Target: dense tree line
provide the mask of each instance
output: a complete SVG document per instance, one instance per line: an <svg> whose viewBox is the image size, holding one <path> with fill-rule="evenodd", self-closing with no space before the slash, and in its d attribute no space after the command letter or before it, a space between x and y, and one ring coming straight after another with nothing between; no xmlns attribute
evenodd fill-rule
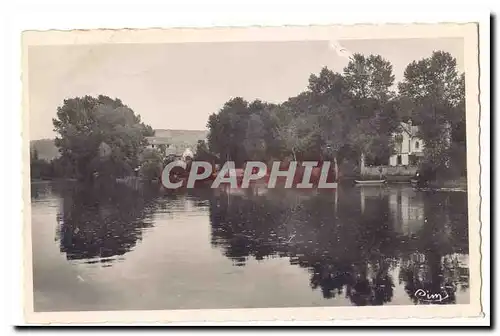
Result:
<svg viewBox="0 0 500 336"><path fill-rule="evenodd" d="M226 102L220 110L210 116L207 125L209 129L208 143L199 145L203 152L216 156L221 163L230 160L235 161L237 166L242 166L246 160L281 160L287 158L295 160L311 160L336 159L342 166L357 167L362 153L371 164L387 164L389 156L393 153L393 132L400 132L400 121L412 120L413 124L420 126L420 136L426 144L423 163L435 170L448 170L452 165L463 174L465 167L465 103L464 74L459 74L456 65L456 61L449 53L437 51L427 58L413 62L406 67L403 80L396 86L391 63L377 55L364 56L356 53L342 73L336 73L325 67L317 74L312 74L304 91L280 104L272 104L257 100L249 102L240 97L233 98Z"/></svg>
<svg viewBox="0 0 500 336"><path fill-rule="evenodd" d="M393 133L399 131L399 122L411 119L413 123L420 126L420 136L425 142L423 165L433 171L450 176L450 172L464 175L466 151L465 116L465 75L458 72L455 59L448 53L436 50L430 57L410 63L406 68L403 80L396 86L391 63L377 55L364 56L356 53L341 74L324 67L318 74L311 74L304 91L277 105L259 100L247 101L239 96L228 100L217 113L210 115L207 125L209 131L207 143L199 141L196 159L222 162L233 160L239 168L248 160L270 161L287 159L294 160L336 160L344 173L352 173L358 167L361 154L365 156L366 162L377 165L386 164L394 149ZM34 151L31 157L31 174L34 179L69 177L87 181L97 176L120 177L137 173L137 168L141 167L140 174L148 178L158 178L165 159L161 153L144 153L146 137L154 135L152 127L143 123L138 115L120 100L101 95L96 98L89 96L66 99L57 110L57 117L52 121L57 135L55 142L61 156L49 163L39 159Z"/></svg>

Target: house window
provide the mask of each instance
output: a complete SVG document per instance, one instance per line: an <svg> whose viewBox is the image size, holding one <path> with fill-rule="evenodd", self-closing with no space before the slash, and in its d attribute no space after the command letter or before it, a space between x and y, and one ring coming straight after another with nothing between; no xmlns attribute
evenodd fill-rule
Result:
<svg viewBox="0 0 500 336"><path fill-rule="evenodd" d="M403 136L402 134L396 134L395 139L397 151L400 153L402 152Z"/></svg>
<svg viewBox="0 0 500 336"><path fill-rule="evenodd" d="M397 165L402 165L402 156L401 155L397 155Z"/></svg>
<svg viewBox="0 0 500 336"><path fill-rule="evenodd" d="M420 142L416 141L415 146L416 149L419 149L419 143Z"/></svg>

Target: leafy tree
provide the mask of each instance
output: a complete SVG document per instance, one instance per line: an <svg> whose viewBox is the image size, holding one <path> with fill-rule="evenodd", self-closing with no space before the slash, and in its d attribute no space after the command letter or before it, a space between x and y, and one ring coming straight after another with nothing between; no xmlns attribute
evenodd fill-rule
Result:
<svg viewBox="0 0 500 336"><path fill-rule="evenodd" d="M52 170L53 176L51 177L56 178L70 178L75 176L76 174L74 170L74 166L72 162L69 161L67 157L65 157L59 156L51 161Z"/></svg>
<svg viewBox="0 0 500 336"><path fill-rule="evenodd" d="M410 63L405 70L404 79L398 86L401 95L406 101L411 103L411 118L420 126L420 136L426 144L424 151L424 160L423 164L433 170L444 171L449 165L453 129L459 125L465 123L465 90L464 75L458 73L455 59L448 52L436 51L430 57ZM463 149L465 158L465 145Z"/></svg>
<svg viewBox="0 0 500 336"><path fill-rule="evenodd" d="M365 157L367 162L371 162L378 165L382 165L387 163L390 155L393 154L394 144L391 134L385 133L381 131L383 123L379 113L372 118L363 119L358 123L356 128L351 129L349 136L349 141L358 151L358 153L362 153Z"/></svg>
<svg viewBox="0 0 500 336"><path fill-rule="evenodd" d="M311 74L309 78L308 90L311 92L313 97L318 98L324 98L334 96L338 98L346 98L347 88L345 80L343 76L330 70L326 67L323 67L319 74L320 75Z"/></svg>
<svg viewBox="0 0 500 336"><path fill-rule="evenodd" d="M265 136L265 130L263 122L258 114L252 114L249 118L247 125L245 137L243 144L246 153L249 160L261 160L265 158L266 154L266 144L264 140Z"/></svg>
<svg viewBox="0 0 500 336"><path fill-rule="evenodd" d="M240 97L236 97L225 103L219 113L210 115L207 125L209 129L208 142L210 150L215 153L219 154L222 160L232 160L236 162L241 165L245 158L245 154L242 150L242 145L246 131L247 124L245 119L248 112L248 102Z"/></svg>
<svg viewBox="0 0 500 336"><path fill-rule="evenodd" d="M302 144L303 139L298 136L298 130L301 120L297 119L293 119L292 121L286 122L282 120L278 124L276 128L277 137L282 143L286 151L291 153L295 162L297 159L297 153L303 145Z"/></svg>
<svg viewBox="0 0 500 336"><path fill-rule="evenodd" d="M103 176L117 176L129 174L138 164L138 155L146 144L145 136L153 134L152 128L142 122L140 116L135 114L132 110L118 99L112 99L106 96L101 95L96 98L89 96L72 98L64 100L63 105L57 108L57 118L53 119L54 130L59 134L54 141L63 159L72 164L77 178L84 180L88 180L92 178L94 171Z"/></svg>
<svg viewBox="0 0 500 336"><path fill-rule="evenodd" d="M197 144L194 160L197 161L204 161L208 162L215 163L219 161L216 155L212 153L211 153L205 140L199 140Z"/></svg>
<svg viewBox="0 0 500 336"><path fill-rule="evenodd" d="M344 70L344 77L350 92L355 100L374 100L380 102L386 102L393 94L390 89L394 83L395 77L392 72L392 66L390 62L384 59L379 55L371 55L367 57L360 54L355 54L347 66Z"/></svg>
<svg viewBox="0 0 500 336"><path fill-rule="evenodd" d="M209 134L207 151L216 155L223 161L232 160L238 165L249 159L283 159L290 156L295 160L307 160L336 159L340 164L345 159L350 167L357 162L362 153L367 160L375 164L386 164L394 149L393 133L398 129L400 121L414 121L418 124L435 122L434 113L442 115L437 122L440 127L427 127L422 137L426 143L428 161L443 160L448 154L438 149L448 146L438 137L447 134L443 125L450 127L453 140L461 145L454 145L452 156L459 162L461 148L465 154L465 136L463 131L465 123L464 76L460 76L453 71L454 62L444 52L436 52L431 60L415 62L408 66L403 83L399 85L400 95L393 93L394 81L391 64L379 55L354 55L342 74L334 72L325 67L317 74L311 74L306 90L278 105L266 103L259 100L248 102L239 97L228 100L218 113L211 115L208 122Z"/></svg>
<svg viewBox="0 0 500 336"><path fill-rule="evenodd" d="M344 76L347 88L351 96L352 102L352 110L354 117L349 120L350 125L347 143L361 154L365 155L366 159L377 164L385 164L388 160L393 151L392 134L398 126L399 122L397 111L398 106L391 88L394 83L395 78L392 72L392 66L390 62L384 59L379 55L371 55L367 57L356 53L344 70Z"/></svg>
<svg viewBox="0 0 500 336"><path fill-rule="evenodd" d="M225 103L221 110L216 114L211 114L207 125L209 129L208 140L208 146L211 153L215 154L224 162L228 160L235 161L237 166L242 166L245 161L254 158L258 158L263 159L269 157L271 152L276 153L278 145L273 137L274 120L269 112L275 105L256 100L250 103L239 97L232 99Z"/></svg>
<svg viewBox="0 0 500 336"><path fill-rule="evenodd" d="M356 152L358 156L363 153L369 158L382 162L387 161L392 149L390 139L392 133L398 125L397 111L395 103L392 99L393 94L390 89L394 81L391 64L379 56L369 56L355 55L353 59L344 70L344 75L338 74L324 67L318 76L314 75L310 76L308 89L310 93L306 104L302 105L308 115L314 115L316 124L321 136L320 146L322 147L322 154L336 159L342 151L342 156L347 154L351 155Z"/></svg>
<svg viewBox="0 0 500 336"><path fill-rule="evenodd" d="M36 148L30 152L30 176L32 180L48 179L52 178L53 174L52 168L51 164L47 161L39 158L38 152Z"/></svg>
<svg viewBox="0 0 500 336"><path fill-rule="evenodd" d="M293 129L297 141L296 145L301 159L319 160L326 156L335 157L341 147L345 145L345 136L349 126L349 122L352 117L351 102L346 83L342 75L334 72L324 67L318 75L312 74L309 78L308 90L282 104L289 110L285 113L290 115L293 120L288 128L288 139ZM291 143L290 139L286 142Z"/></svg>
<svg viewBox="0 0 500 336"><path fill-rule="evenodd" d="M149 181L161 178L163 168L164 160L165 159L162 155L160 151L152 150L144 151L144 152L141 158L139 173L141 177Z"/></svg>
<svg viewBox="0 0 500 336"><path fill-rule="evenodd" d="M164 160L165 159L167 155L166 152L167 146L164 144L159 144L157 147L158 153L159 151L161 158Z"/></svg>

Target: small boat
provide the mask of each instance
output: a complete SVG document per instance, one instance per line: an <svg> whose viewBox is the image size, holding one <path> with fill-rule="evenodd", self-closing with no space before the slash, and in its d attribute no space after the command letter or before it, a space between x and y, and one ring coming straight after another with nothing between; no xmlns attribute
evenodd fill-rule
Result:
<svg viewBox="0 0 500 336"><path fill-rule="evenodd" d="M384 179L382 180L355 180L355 183L358 185L378 185L386 183L386 180Z"/></svg>

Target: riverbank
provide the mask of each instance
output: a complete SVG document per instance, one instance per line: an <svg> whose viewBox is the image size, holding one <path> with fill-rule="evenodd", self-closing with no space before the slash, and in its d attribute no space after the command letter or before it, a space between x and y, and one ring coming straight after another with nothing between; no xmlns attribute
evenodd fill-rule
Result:
<svg viewBox="0 0 500 336"><path fill-rule="evenodd" d="M460 189L467 190L467 181L466 177L459 177L461 178L443 180L439 180L430 182L428 186L431 188L442 189L440 188L451 189Z"/></svg>
<svg viewBox="0 0 500 336"><path fill-rule="evenodd" d="M61 182L73 182L77 181L77 179L71 178L54 178L52 179L31 179L30 181L32 184L37 183L44 183Z"/></svg>

